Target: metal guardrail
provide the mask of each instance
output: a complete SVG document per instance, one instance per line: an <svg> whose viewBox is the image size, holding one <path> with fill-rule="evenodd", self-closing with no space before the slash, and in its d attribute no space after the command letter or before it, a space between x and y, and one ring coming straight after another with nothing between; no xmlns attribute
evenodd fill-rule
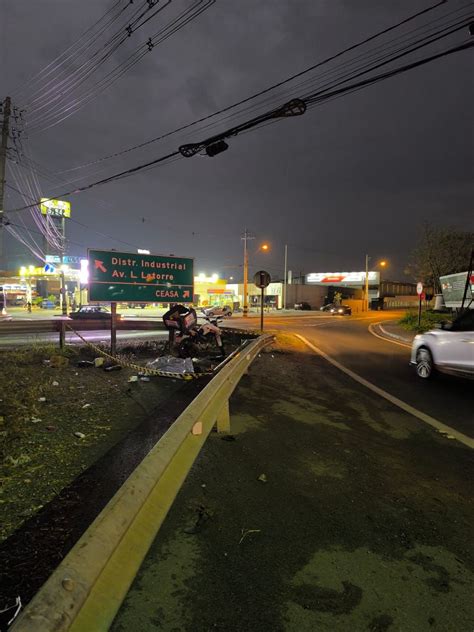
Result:
<svg viewBox="0 0 474 632"><path fill-rule="evenodd" d="M64 320L60 318L56 320L30 320L22 319L0 322L0 335L5 335L19 333L29 333L34 334L48 332L56 332L60 331L61 323L65 322L80 331L97 330L110 330L110 321L98 320L90 320L86 321L74 320ZM117 330L152 330L161 331L165 330L164 324L160 321L126 319L117 321Z"/></svg>
<svg viewBox="0 0 474 632"><path fill-rule="evenodd" d="M270 335L263 335L249 344L217 374L177 419L109 502L28 605L12 627L12 632L80 632L89 631L100 632L108 630L128 591L137 572L185 479L212 429L216 425L219 432L230 432L229 400L239 381L259 352L275 338Z"/></svg>

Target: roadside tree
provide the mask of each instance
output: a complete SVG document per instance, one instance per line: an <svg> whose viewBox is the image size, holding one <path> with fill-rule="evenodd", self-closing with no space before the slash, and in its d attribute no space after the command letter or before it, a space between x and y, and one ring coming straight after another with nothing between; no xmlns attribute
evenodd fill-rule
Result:
<svg viewBox="0 0 474 632"><path fill-rule="evenodd" d="M426 222L422 228L418 245L411 254L406 273L411 276L417 281L422 281L427 285L432 285L436 294L441 292L439 279L440 276L466 271L468 265L471 251L474 246L474 233L446 227L438 227Z"/></svg>

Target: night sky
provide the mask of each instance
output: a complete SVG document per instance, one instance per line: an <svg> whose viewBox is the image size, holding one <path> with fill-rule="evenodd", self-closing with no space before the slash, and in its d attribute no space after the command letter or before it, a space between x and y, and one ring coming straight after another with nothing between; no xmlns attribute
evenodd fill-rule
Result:
<svg viewBox="0 0 474 632"><path fill-rule="evenodd" d="M229 140L229 150L217 156L186 158L69 198L74 218L90 228L69 222L70 254L84 254L87 247L132 251L139 246L157 253L196 257L196 272L241 277L242 244L240 237L246 226L256 238L250 245L251 272L264 267L275 277L283 274L284 244L288 244L289 268L297 273L364 269L365 253L391 262L385 276L400 280L410 252L415 245L423 221L473 230L474 165L472 48L307 111L303 116L285 120ZM417 0L358 0L218 0L205 13L149 53L129 73L68 120L28 139L32 158L50 171L59 172L142 142L211 113L276 82L429 5ZM0 0L0 100L9 94L21 108L19 87L67 48L114 3L110 0ZM203 139L212 132L183 133L121 157L61 176L65 180L81 176L81 185L137 165L176 149L181 143ZM118 62L166 21L164 16L129 39L114 57ZM52 196L72 188L71 184L52 184L40 177L43 195ZM6 209L24 205L11 188L6 199ZM175 0L166 19L192 0ZM451 1L442 10L450 11L474 3ZM271 245L270 255L255 252L264 240ZM16 247L8 240L9 254ZM443 14L428 15L425 22ZM453 41L467 40L464 33Z"/></svg>

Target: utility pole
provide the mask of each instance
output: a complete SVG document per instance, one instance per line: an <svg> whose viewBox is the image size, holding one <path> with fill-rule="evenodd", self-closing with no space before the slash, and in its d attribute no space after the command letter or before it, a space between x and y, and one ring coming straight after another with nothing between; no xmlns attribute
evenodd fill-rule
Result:
<svg viewBox="0 0 474 632"><path fill-rule="evenodd" d="M7 145L9 137L9 120L11 112L11 98L6 96L3 106L3 119L1 135L0 154L0 269L3 262L3 238L4 216L4 195L5 181L6 159Z"/></svg>
<svg viewBox="0 0 474 632"><path fill-rule="evenodd" d="M250 235L247 229L245 229L244 234L241 238L244 243L244 278L243 301L243 316L246 317L248 316L248 252L247 241L255 238Z"/></svg>
<svg viewBox="0 0 474 632"><path fill-rule="evenodd" d="M366 261L365 282L365 302L366 304L365 311L369 311L369 283L368 276L369 264L369 260L370 258L368 254L366 254Z"/></svg>
<svg viewBox="0 0 474 632"><path fill-rule="evenodd" d="M285 245L284 269L284 275L283 296L283 309L286 310L287 296L287 245Z"/></svg>

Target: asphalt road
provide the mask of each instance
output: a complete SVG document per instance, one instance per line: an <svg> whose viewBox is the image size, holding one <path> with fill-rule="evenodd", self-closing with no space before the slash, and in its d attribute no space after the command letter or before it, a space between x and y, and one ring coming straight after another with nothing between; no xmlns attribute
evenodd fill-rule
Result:
<svg viewBox="0 0 474 632"><path fill-rule="evenodd" d="M392 316L374 314L365 319L329 319L319 316L272 320L272 327L280 332L274 351L262 354L241 381L230 403L232 436L211 433L150 550L112 626L111 632L141 631L190 632L471 632L474 616L471 590L474 583L474 557L472 543L472 448L448 438L350 376L290 333L302 333L311 343L348 368L432 412L407 365L408 349L377 339L367 332L368 323ZM457 416L449 411L450 398L457 393L465 406L464 392L470 384L442 380L422 387L435 399L434 412L454 425Z"/></svg>
<svg viewBox="0 0 474 632"><path fill-rule="evenodd" d="M303 317L267 318L265 322L265 329L302 335L311 343L335 360L361 377L420 411L469 436L474 437L474 403L472 382L451 376L439 375L431 380L424 381L416 377L414 370L409 366L410 354L410 346L393 341L382 340L371 333L368 326L385 321L397 321L400 317L400 312L376 312L369 315L357 315L350 317L328 317L317 313ZM249 320L249 327L258 328L259 322L253 318ZM233 320L231 324L243 326L244 319ZM377 328L372 327L372 331L377 332Z"/></svg>
<svg viewBox="0 0 474 632"><path fill-rule="evenodd" d="M58 344L59 334L55 332L47 333L32 333L10 334L0 336L0 348L12 348L20 346L35 344L48 343ZM167 339L168 334L164 331L117 331L117 341ZM81 335L85 340L92 342L108 342L110 339L110 334L107 330L80 331ZM83 344L82 340L74 334L68 332L66 335L66 344Z"/></svg>

